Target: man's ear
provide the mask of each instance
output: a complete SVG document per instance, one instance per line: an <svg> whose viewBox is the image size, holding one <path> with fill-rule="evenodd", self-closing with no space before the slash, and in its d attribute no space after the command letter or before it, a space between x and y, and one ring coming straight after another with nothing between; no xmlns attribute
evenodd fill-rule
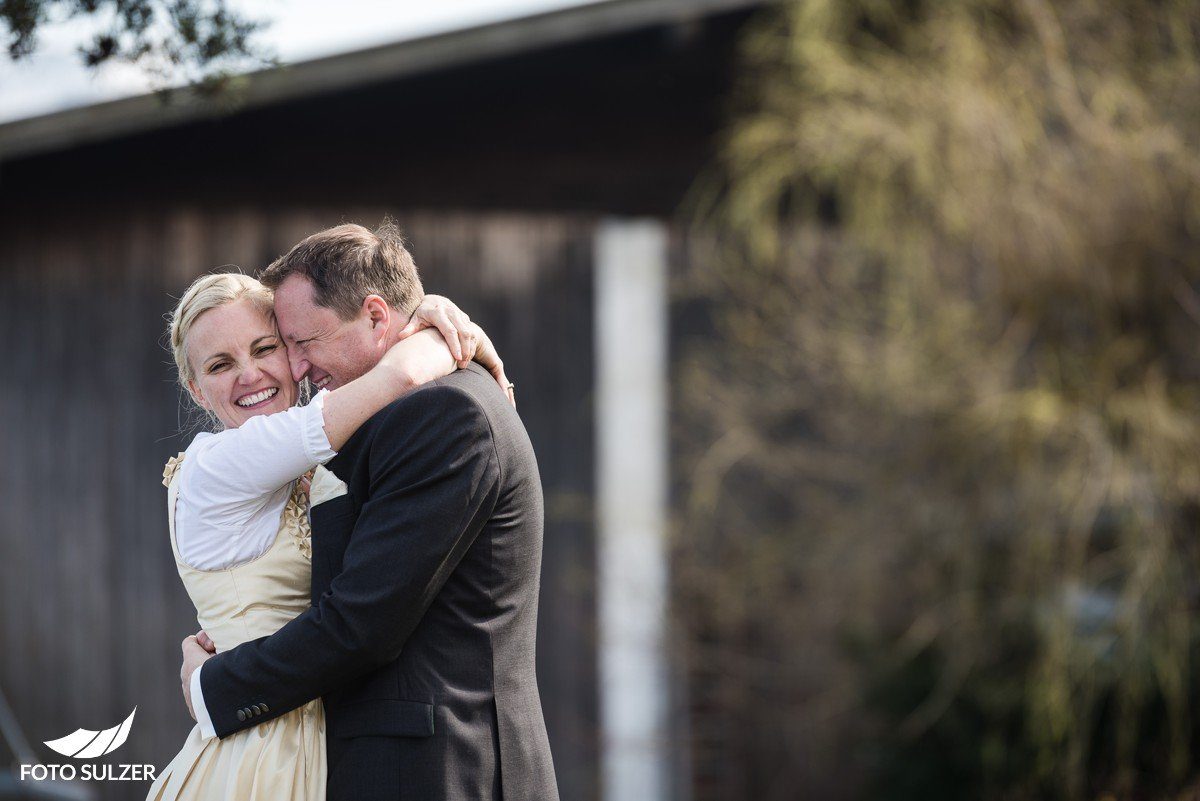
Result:
<svg viewBox="0 0 1200 801"><path fill-rule="evenodd" d="M205 410L212 411L211 406L206 400L200 391L195 379L188 380L188 391L194 401Z"/></svg>
<svg viewBox="0 0 1200 801"><path fill-rule="evenodd" d="M363 312L367 319L374 336L378 339L385 339L390 329L391 319L391 310L389 305L381 296L372 294L365 298L362 306Z"/></svg>

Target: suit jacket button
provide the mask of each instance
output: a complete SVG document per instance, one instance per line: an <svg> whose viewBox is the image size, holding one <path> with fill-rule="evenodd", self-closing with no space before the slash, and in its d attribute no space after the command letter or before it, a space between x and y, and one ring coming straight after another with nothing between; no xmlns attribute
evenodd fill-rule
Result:
<svg viewBox="0 0 1200 801"><path fill-rule="evenodd" d="M239 722L244 722L247 717L245 709L239 709L237 712L237 718Z"/></svg>
<svg viewBox="0 0 1200 801"><path fill-rule="evenodd" d="M262 716L262 709L258 704L254 704L251 708L255 716Z"/></svg>
<svg viewBox="0 0 1200 801"><path fill-rule="evenodd" d="M269 707L264 703L260 703L260 706L263 712L267 712L269 711Z"/></svg>

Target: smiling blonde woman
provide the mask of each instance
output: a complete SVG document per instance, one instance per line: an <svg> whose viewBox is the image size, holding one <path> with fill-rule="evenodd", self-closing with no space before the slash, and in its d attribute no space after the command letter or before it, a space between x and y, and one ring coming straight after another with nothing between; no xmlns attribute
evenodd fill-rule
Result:
<svg viewBox="0 0 1200 801"><path fill-rule="evenodd" d="M456 326L447 324L447 302L422 303L414 319L441 328L454 337L467 327L473 338L460 339L455 356L436 327L417 331L391 347L376 366L357 379L333 390L321 389L306 406L297 406L298 387L274 321L272 292L254 279L234 272L202 276L187 289L171 317L169 334L179 379L193 401L212 417L216 431L197 434L184 453L170 460L164 470L171 546L179 574L196 609L198 621L220 652L273 633L310 605L311 550L306 477L310 476L314 493L339 482L322 467L369 417L413 388L454 371L457 355L476 360L502 378L499 359L486 335L450 304ZM224 739L204 738L195 726L178 754L153 783L147 799L212 799L321 801L326 795L325 719L320 699Z"/></svg>

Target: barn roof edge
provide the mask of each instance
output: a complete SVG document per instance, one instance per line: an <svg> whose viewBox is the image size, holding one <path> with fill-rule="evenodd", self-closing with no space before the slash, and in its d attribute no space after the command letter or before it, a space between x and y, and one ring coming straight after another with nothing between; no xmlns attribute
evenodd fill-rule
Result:
<svg viewBox="0 0 1200 801"><path fill-rule="evenodd" d="M765 6L768 0L605 0L598 2L441 33L249 73L238 78L231 94L215 101L189 88L124 98L0 124L0 162L62 150L84 144L226 114L231 96L237 111L470 64L543 48L570 44L664 24L683 24L714 15Z"/></svg>

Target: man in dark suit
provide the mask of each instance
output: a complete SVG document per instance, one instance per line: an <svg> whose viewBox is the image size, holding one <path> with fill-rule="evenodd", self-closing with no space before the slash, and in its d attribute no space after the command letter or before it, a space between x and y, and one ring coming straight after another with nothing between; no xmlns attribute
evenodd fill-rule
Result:
<svg viewBox="0 0 1200 801"><path fill-rule="evenodd" d="M254 726L323 695L328 726L329 801L384 799L558 799L534 669L535 636L543 528L543 500L535 456L519 416L487 372L473 364L411 392L370 419L327 466L342 484L331 492L314 490L312 608L272 635L212 657L185 644L184 690L197 685L204 714L219 737ZM364 374L398 338L423 295L414 264L396 230L387 224L376 232L348 224L310 236L265 270L262 279L276 290L276 314L297 379L306 376L318 387L334 388ZM203 662L196 685L188 674Z"/></svg>

